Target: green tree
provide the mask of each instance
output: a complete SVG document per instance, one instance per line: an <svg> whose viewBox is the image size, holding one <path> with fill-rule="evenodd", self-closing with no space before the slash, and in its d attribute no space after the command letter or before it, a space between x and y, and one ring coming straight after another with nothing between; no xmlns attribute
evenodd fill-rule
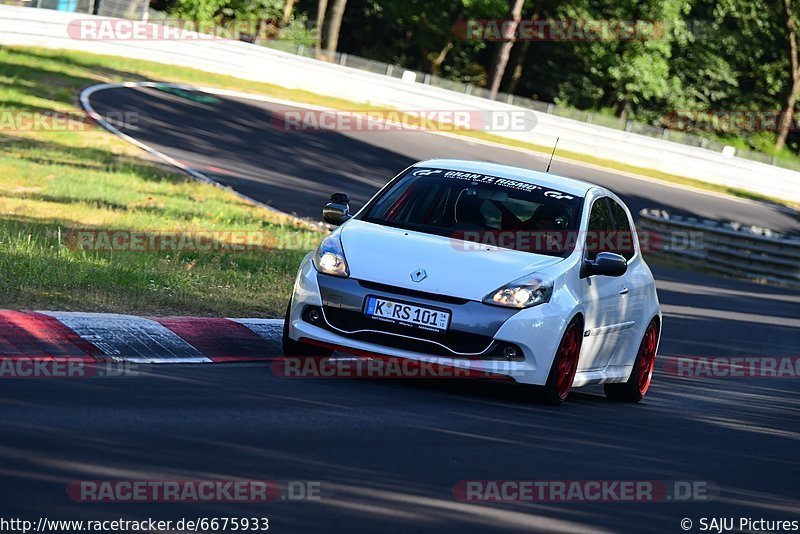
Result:
<svg viewBox="0 0 800 534"><path fill-rule="evenodd" d="M560 12L565 20L591 20L612 22L612 31L607 39L590 38L585 42L576 43L575 48L591 85L600 90L598 107L612 107L621 121L625 121L632 112L651 102L665 98L668 94L682 91L682 83L670 70L673 46L677 43L685 42L689 37L685 22L685 18L691 8L689 0L654 0L634 1L587 0L564 7ZM580 91L581 87L564 87L561 92L562 96L571 92Z"/></svg>
<svg viewBox="0 0 800 534"><path fill-rule="evenodd" d="M714 35L712 42L721 54L725 54L737 78L738 89L724 101L724 109L735 109L765 111L782 110L782 116L791 115L797 98L797 87L794 87L797 70L792 64L798 56L792 50L792 37L787 26L794 22L794 16L786 18L786 8L792 14L794 6L779 0L718 0L714 4L714 24L720 33ZM750 139L750 144L760 149L774 148L778 150L782 148L788 133L788 129L780 128L776 138L775 132L766 132L749 135L745 132L742 136Z"/></svg>

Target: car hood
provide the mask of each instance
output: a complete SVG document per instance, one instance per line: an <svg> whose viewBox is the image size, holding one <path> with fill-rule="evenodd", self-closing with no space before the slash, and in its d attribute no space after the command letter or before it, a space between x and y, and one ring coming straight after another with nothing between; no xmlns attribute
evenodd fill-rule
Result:
<svg viewBox="0 0 800 534"><path fill-rule="evenodd" d="M464 241L384 226L353 219L342 228L340 234L351 277L360 280L370 281L404 288L473 300L480 300L491 292L520 277L563 261L561 257L555 257L492 247L476 250L474 246L466 246ZM419 282L412 281L412 274L422 268L428 276Z"/></svg>

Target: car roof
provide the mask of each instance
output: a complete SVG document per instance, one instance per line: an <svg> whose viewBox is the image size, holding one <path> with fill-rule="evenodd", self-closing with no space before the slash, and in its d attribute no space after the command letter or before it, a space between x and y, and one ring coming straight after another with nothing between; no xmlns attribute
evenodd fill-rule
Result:
<svg viewBox="0 0 800 534"><path fill-rule="evenodd" d="M580 180L564 177L557 175L528 169L489 162L454 159L431 159L416 163L412 167L423 167L477 173L511 179L533 184L570 194L583 197L593 188L600 188L597 185Z"/></svg>

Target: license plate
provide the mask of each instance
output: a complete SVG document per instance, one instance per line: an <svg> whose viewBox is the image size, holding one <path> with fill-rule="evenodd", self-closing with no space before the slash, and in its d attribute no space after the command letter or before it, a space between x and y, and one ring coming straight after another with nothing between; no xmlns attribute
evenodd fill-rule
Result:
<svg viewBox="0 0 800 534"><path fill-rule="evenodd" d="M449 311L419 306L411 304L388 300L378 297L368 296L365 308L365 314L374 319L395 323L414 326L423 329L435 331L447 331L451 315Z"/></svg>

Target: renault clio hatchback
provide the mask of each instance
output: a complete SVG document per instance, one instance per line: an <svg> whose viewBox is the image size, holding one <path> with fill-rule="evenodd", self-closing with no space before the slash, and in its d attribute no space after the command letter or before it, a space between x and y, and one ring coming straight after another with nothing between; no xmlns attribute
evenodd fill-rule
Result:
<svg viewBox="0 0 800 534"><path fill-rule="evenodd" d="M352 217L347 194L335 193L323 211L323 220L337 226L301 263L286 314L283 342L285 356L326 356L337 350L388 356L481 371L539 387L546 401L556 405L566 399L572 387L603 383L609 398L637 402L643 398L650 386L661 329L661 315L652 273L643 259L629 210L613 192L586 182L493 163L456 160L430 160L414 164L394 178Z"/></svg>

